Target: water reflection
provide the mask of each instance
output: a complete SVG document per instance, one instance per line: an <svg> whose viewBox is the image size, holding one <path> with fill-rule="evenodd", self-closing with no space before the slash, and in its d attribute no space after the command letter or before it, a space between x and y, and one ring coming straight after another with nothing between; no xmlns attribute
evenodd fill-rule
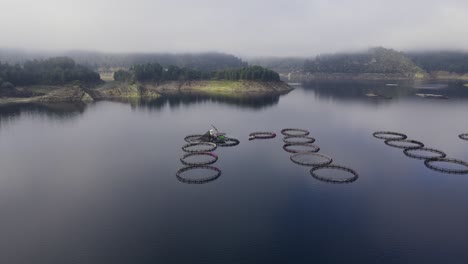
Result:
<svg viewBox="0 0 468 264"><path fill-rule="evenodd" d="M84 113L86 108L87 104L83 103L67 103L55 103L45 104L47 103L35 104L31 103L25 104L12 104L0 105L0 118L3 118L20 115L23 113L29 113L37 115L43 115L45 114L53 118L62 119L66 119L70 117L76 116Z"/></svg>
<svg viewBox="0 0 468 264"><path fill-rule="evenodd" d="M24 115L33 116L39 118L46 118L48 119L62 122L70 119L75 118L83 114L86 110L88 104L82 103L52 103L48 104L44 103L40 103L36 104L32 103L26 104L12 104L0 105L0 128L18 119Z"/></svg>
<svg viewBox="0 0 468 264"><path fill-rule="evenodd" d="M165 105L153 111L132 111L129 103L98 102L72 111L60 110L58 115L74 122L60 122L39 116L52 114L57 109L41 106L31 106L27 109L2 108L2 120L14 115L17 120L6 129L0 129L0 227L1 263L143 263L389 263L468 263L466 225L468 218L466 191L468 184L468 176L453 177L426 168L423 162L408 158L398 149L388 147L371 135L379 130L400 131L447 153L449 157L464 160L468 159L468 146L457 136L467 130L468 103L462 99L438 100L416 99L382 100L384 107L375 107L363 99L323 91L331 100L323 100L314 89L299 87L264 110L222 103L213 99L200 99L199 103L176 103L181 109L172 111L169 99L158 98ZM351 185L322 184L310 175L309 169L291 162L288 153L282 151L283 142L279 137L266 141L246 140L250 132L263 130L279 132L280 128L300 126L309 130L319 146L338 163L359 172L359 179ZM175 174L180 167L181 141L185 135L205 131L210 122L242 142L234 148L219 148L216 166L222 169L222 176L213 182L196 186L180 183ZM345 171L321 170L316 173L322 177L353 176ZM197 170L185 174L203 177L214 175L215 171Z"/></svg>
<svg viewBox="0 0 468 264"><path fill-rule="evenodd" d="M221 103L227 105L235 106L240 108L257 109L262 109L276 105L279 101L280 95L266 95L250 97L235 97L219 95L213 96L214 95L196 94L192 94L188 95L181 95L163 96L153 100L143 100L139 102L139 104L134 106L153 110L158 110L167 106L172 109L176 109L182 106L187 106L204 103Z"/></svg>
<svg viewBox="0 0 468 264"><path fill-rule="evenodd" d="M202 94L186 94L184 95L178 95L164 96L154 99L149 100L137 99L125 99L103 100L126 104L130 105L133 109L145 109L153 111L161 111L167 107L172 110L199 104L208 103L216 103L255 110L259 110L279 104L279 99L281 95L267 95L248 97L217 96ZM0 127L5 124L14 120L25 114L40 117L45 117L54 120L65 121L63 120L71 119L83 114L88 106L94 104L62 102L64 103L25 103L0 105Z"/></svg>
<svg viewBox="0 0 468 264"><path fill-rule="evenodd" d="M303 87L306 92L313 92L318 98L327 99L331 99L343 101L359 101L364 103L379 104L387 104L391 103L390 99L396 99L408 97L416 99L415 93L426 94L435 94L458 99L468 99L468 89L464 87L462 82L453 81L442 83L425 82L421 81L417 82L401 81L390 87L387 82L381 81L318 81L316 82L303 83Z"/></svg>
<svg viewBox="0 0 468 264"><path fill-rule="evenodd" d="M173 110L192 105L207 103L220 103L226 105L234 106L240 108L244 108L258 110L273 106L277 104L281 95L267 95L248 97L236 97L219 95L193 94L185 94L183 95L166 95L155 99L147 100L132 99L128 100L115 100L118 102L130 104L134 109L139 109L137 108L159 111L167 107Z"/></svg>
<svg viewBox="0 0 468 264"><path fill-rule="evenodd" d="M384 82L378 81L364 81L360 82L338 81L322 81L320 82L311 82L303 85L305 91L312 91L320 98L327 98L341 100L357 100L373 102L388 103L384 100L371 100L376 98L367 98L365 94L373 94L388 98L397 98L410 95L414 92L414 90L409 83L400 82L397 86L387 86Z"/></svg>

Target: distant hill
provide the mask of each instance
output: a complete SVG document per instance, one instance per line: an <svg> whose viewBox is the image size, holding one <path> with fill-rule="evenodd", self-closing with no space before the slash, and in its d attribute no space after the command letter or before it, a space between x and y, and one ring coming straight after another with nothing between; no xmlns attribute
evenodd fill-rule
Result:
<svg viewBox="0 0 468 264"><path fill-rule="evenodd" d="M183 68L187 68L205 71L211 71L222 70L230 68L238 68L247 66L247 63L243 61L239 58L233 55L213 52L205 53L185 53L181 54L163 53L108 53L84 51L50 52L45 51L35 52L13 49L0 49L0 61L4 63L17 64L22 64L28 60L39 59L44 59L52 57L65 56L71 58L77 63L88 67L95 70L105 71L114 68L128 68L135 64L158 63L164 66L172 65Z"/></svg>
<svg viewBox="0 0 468 264"><path fill-rule="evenodd" d="M468 73L468 52L444 51L437 51L435 52L413 52L407 53L407 56L417 65L425 70L429 72L441 71L445 71L455 73L462 73L460 74Z"/></svg>
<svg viewBox="0 0 468 264"><path fill-rule="evenodd" d="M305 61L303 71L309 73L350 73L359 74L366 73L389 74L400 74L405 76L411 78L419 74L424 74L424 70L417 65L403 53L390 49L380 47L370 49L366 52L360 53L346 53L326 55L319 55L314 59Z"/></svg>
<svg viewBox="0 0 468 264"><path fill-rule="evenodd" d="M283 78L288 77L290 81L301 81L308 78L339 79L345 79L351 76L361 79L390 79L394 78L398 79L421 78L448 79L468 79L468 52L454 51L407 52L401 52L381 47L370 49L364 52L347 53L325 54L320 55L310 58L267 57L251 59L249 63L269 68L282 74Z"/></svg>
<svg viewBox="0 0 468 264"><path fill-rule="evenodd" d="M76 81L88 84L95 84L101 82L99 74L79 64L76 64L74 60L66 57L57 57L44 60L38 60L26 61L22 66L18 65L4 64L0 62L0 90L6 89L10 89L15 86L26 85L64 85Z"/></svg>
<svg viewBox="0 0 468 264"><path fill-rule="evenodd" d="M292 71L301 70L303 69L305 61L307 60L307 58L295 57L258 57L256 58L252 58L247 60L250 65L256 65L275 70L280 73L288 73Z"/></svg>

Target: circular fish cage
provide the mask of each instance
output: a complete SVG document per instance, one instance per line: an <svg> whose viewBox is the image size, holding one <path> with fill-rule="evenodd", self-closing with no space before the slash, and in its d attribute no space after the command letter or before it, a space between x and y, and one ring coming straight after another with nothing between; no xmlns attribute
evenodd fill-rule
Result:
<svg viewBox="0 0 468 264"><path fill-rule="evenodd" d="M406 139L402 140L396 139L388 139L384 141L386 145L397 148L404 149L412 149L423 148L424 146L425 145L421 142L414 140L410 140Z"/></svg>
<svg viewBox="0 0 468 264"><path fill-rule="evenodd" d="M374 132L373 135L376 138L386 140L403 140L407 139L407 135L401 133L389 131L376 131L378 132Z"/></svg>
<svg viewBox="0 0 468 264"><path fill-rule="evenodd" d="M453 159L449 158L433 158L431 159L426 159L424 162L425 166L435 171L451 174L468 174L468 163L462 160ZM462 167L465 167L465 169L453 169L441 167L433 164L437 162L452 164L459 165Z"/></svg>
<svg viewBox="0 0 468 264"><path fill-rule="evenodd" d="M219 147L232 147L237 145L241 142L238 139L226 137L224 141L225 142L220 142L216 144Z"/></svg>
<svg viewBox="0 0 468 264"><path fill-rule="evenodd" d="M193 166L181 168L176 174L177 179L182 182L190 184L203 184L214 181L214 180L218 179L221 175L221 170L215 167L211 166L207 166L203 165L204 166ZM214 175L197 178L190 178L189 176L183 175L187 173L188 172L194 170L203 170L214 171L215 173Z"/></svg>
<svg viewBox="0 0 468 264"><path fill-rule="evenodd" d="M202 142L201 137L204 135L199 134L195 134L193 135L189 135L184 138L184 139L187 143Z"/></svg>
<svg viewBox="0 0 468 264"><path fill-rule="evenodd" d="M421 148L412 148L406 149L403 151L406 156L416 159L424 160L428 159L437 158L445 158L447 154L442 151L435 149L423 147ZM433 156L421 155L414 152L424 152L436 154L437 156L431 155Z"/></svg>
<svg viewBox="0 0 468 264"><path fill-rule="evenodd" d="M276 137L276 133L272 132L254 132L249 134L249 140L258 139L271 139Z"/></svg>
<svg viewBox="0 0 468 264"><path fill-rule="evenodd" d="M185 154L182 158L180 158L181 163L187 166L197 166L214 164L218 159L218 157L216 154L208 152L197 152L195 153L189 153ZM203 157L203 156L211 158L209 160L203 161L191 161L187 160L190 158L197 157Z"/></svg>
<svg viewBox="0 0 468 264"><path fill-rule="evenodd" d="M332 158L326 155L317 153L309 152L303 152L301 153L297 153L290 156L291 161L299 165L306 166L322 166L331 164L333 160ZM320 161L314 161L317 157Z"/></svg>
<svg viewBox="0 0 468 264"><path fill-rule="evenodd" d="M460 134L459 137L460 139L468 141L468 133L462 133L464 134Z"/></svg>
<svg viewBox="0 0 468 264"><path fill-rule="evenodd" d="M283 142L286 143L294 144L295 143L313 143L317 140L315 138L308 136L286 136L283 138Z"/></svg>
<svg viewBox="0 0 468 264"><path fill-rule="evenodd" d="M316 179L324 182L335 183L349 183L353 182L357 180L359 176L358 173L351 169L343 166L337 165L327 165L323 166L319 166L315 167L310 170L310 174ZM351 175L349 176L351 177L341 178L329 177L321 176L316 172L322 170L338 170L343 171Z"/></svg>
<svg viewBox="0 0 468 264"><path fill-rule="evenodd" d="M291 153L314 152L319 152L320 150L321 149L317 146L313 144L309 143L287 143L283 145L283 149L288 152ZM303 147L307 149L305 150L298 150L293 148L295 147Z"/></svg>
<svg viewBox="0 0 468 264"><path fill-rule="evenodd" d="M209 142L192 142L194 143L189 143L183 146L182 149L184 151L188 153L210 152L216 150L217 146L216 144ZM200 149L196 149L196 147L201 147L199 146L204 146L205 148Z"/></svg>
<svg viewBox="0 0 468 264"><path fill-rule="evenodd" d="M310 132L304 129L294 128L286 128L281 130L281 134L283 134L285 136L306 136L310 134Z"/></svg>

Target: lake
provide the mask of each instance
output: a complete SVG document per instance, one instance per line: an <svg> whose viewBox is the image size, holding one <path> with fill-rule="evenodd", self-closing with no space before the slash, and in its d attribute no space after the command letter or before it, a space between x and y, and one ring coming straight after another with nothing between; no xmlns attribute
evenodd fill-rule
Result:
<svg viewBox="0 0 468 264"><path fill-rule="evenodd" d="M468 160L468 143L457 136L468 131L468 89L460 84L404 84L389 87L383 83L328 82L301 85L287 95L250 99L232 99L220 97L192 96L161 98L151 102L98 102L87 105L20 105L0 106L0 263L17 264L87 263L347 263L468 263L468 175L445 174L428 169L422 161L405 156L402 150L388 146L371 134L376 131L387 130L405 133L409 138L423 142L426 146L444 151L448 157ZM212 124L229 136L240 140L240 145L216 149L219 159L214 165L222 171L221 177L205 184L188 184L178 180L175 173L183 166L180 161L185 135L204 133ZM358 180L347 184L335 184L317 180L310 175L309 168L291 162L289 153L283 150L281 129L290 127L308 129L323 153L333 158L335 164L347 166L360 174ZM273 139L248 141L248 134L256 131L273 131L279 135ZM416 93L442 94L451 99L417 98ZM378 98L364 96L370 92L383 96Z"/></svg>

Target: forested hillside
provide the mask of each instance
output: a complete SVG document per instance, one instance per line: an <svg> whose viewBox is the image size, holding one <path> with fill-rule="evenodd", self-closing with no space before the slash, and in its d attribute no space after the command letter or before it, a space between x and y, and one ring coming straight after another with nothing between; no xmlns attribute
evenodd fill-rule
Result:
<svg viewBox="0 0 468 264"><path fill-rule="evenodd" d="M408 53L408 57L417 65L429 72L438 71L444 71L458 73L468 73L468 53L449 51L442 51L438 52L418 52Z"/></svg>
<svg viewBox="0 0 468 264"><path fill-rule="evenodd" d="M51 57L64 56L71 58L77 63L88 67L95 70L108 70L112 68L128 68L135 64L158 63L164 67L172 65L182 68L189 68L204 71L213 71L234 68L244 67L248 64L235 56L228 54L212 52L206 53L184 53L180 54L164 53L109 53L82 51L56 52L29 52L18 50L12 50L0 49L0 61L7 62L11 64L24 64L27 60L44 59Z"/></svg>
<svg viewBox="0 0 468 264"><path fill-rule="evenodd" d="M257 58L253 58L248 60L249 65L257 65L268 68L281 73L286 73L291 71L302 70L305 62L308 58L294 57L261 57Z"/></svg>
<svg viewBox="0 0 468 264"><path fill-rule="evenodd" d="M79 81L85 83L96 83L100 81L99 74L91 70L84 66L75 63L75 61L66 57L57 57L44 60L37 60L27 61L22 65L17 64L13 65L6 63L4 64L0 62L0 80L3 87L11 87L21 85L61 85L69 83L73 81Z"/></svg>
<svg viewBox="0 0 468 264"><path fill-rule="evenodd" d="M235 81L240 80L247 80L269 82L280 81L278 73L259 66L255 66L230 69L215 71L201 71L196 69L182 68L172 65L166 68L157 63L150 63L146 64L138 64L131 67L128 71L122 69L114 73L114 80L122 82L148 82L171 81L204 80L231 80Z"/></svg>
<svg viewBox="0 0 468 264"><path fill-rule="evenodd" d="M284 74L292 73L331 74L339 73L350 74L394 74L407 75L409 78L415 74L430 74L434 72L441 71L460 74L468 74L468 52L456 51L401 52L381 47L370 49L365 52L326 54L318 55L312 58L286 57L267 57L251 59L249 63L266 67Z"/></svg>
<svg viewBox="0 0 468 264"><path fill-rule="evenodd" d="M304 66L304 72L313 73L367 73L400 74L410 76L425 72L408 58L404 53L389 49L381 48L373 48L366 52L360 53L346 53L327 55L319 55L314 59L305 61Z"/></svg>

